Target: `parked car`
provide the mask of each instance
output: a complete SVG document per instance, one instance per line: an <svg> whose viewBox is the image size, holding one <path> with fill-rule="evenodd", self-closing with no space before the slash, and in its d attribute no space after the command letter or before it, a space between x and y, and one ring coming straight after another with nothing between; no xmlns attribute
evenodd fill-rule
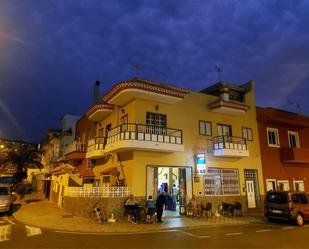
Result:
<svg viewBox="0 0 309 249"><path fill-rule="evenodd" d="M10 214L12 214L13 208L13 199L12 190L10 186L6 184L7 185L0 185L0 212L7 212Z"/></svg>
<svg viewBox="0 0 309 249"><path fill-rule="evenodd" d="M15 181L13 174L3 173L1 174L0 175L0 184L7 184L14 185Z"/></svg>
<svg viewBox="0 0 309 249"><path fill-rule="evenodd" d="M308 195L304 192L292 191L268 191L265 197L264 214L269 220L279 219L280 220L286 220L295 222L299 226L303 225L304 220L309 220L309 199Z"/></svg>

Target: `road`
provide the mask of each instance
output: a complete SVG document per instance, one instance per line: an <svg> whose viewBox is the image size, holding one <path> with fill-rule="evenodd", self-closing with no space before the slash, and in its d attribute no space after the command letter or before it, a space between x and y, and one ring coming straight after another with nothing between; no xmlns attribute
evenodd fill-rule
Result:
<svg viewBox="0 0 309 249"><path fill-rule="evenodd" d="M288 248L309 248L309 223L302 227L298 227L284 223L260 223L244 225L213 226L201 227L196 227L193 229L173 229L150 233L128 234L96 234L74 233L50 230L46 230L15 223L14 220L4 216L0 218L0 249L32 249L36 248L59 249L78 249L109 248L117 249L122 248L128 249L133 248L144 248L163 249L167 248L171 249L188 248L277 248L283 249Z"/></svg>

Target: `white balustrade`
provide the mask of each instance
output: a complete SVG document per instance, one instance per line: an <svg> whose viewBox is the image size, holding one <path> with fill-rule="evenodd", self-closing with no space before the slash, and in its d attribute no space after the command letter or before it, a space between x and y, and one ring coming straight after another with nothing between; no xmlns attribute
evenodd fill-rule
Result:
<svg viewBox="0 0 309 249"><path fill-rule="evenodd" d="M117 187L103 186L101 187L91 187L93 188L85 187L66 187L65 189L64 196L73 197L127 197L131 194L128 187Z"/></svg>

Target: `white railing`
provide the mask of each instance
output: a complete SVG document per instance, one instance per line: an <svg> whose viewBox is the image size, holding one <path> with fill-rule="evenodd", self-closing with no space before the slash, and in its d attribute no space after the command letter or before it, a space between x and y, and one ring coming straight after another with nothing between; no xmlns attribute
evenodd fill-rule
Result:
<svg viewBox="0 0 309 249"><path fill-rule="evenodd" d="M74 142L70 144L64 148L64 153L65 155L73 152L85 152L85 143L78 142L74 141Z"/></svg>
<svg viewBox="0 0 309 249"><path fill-rule="evenodd" d="M64 196L73 197L127 197L131 194L128 187L115 187L105 186L103 187L90 187L92 188L84 187L69 187L65 188Z"/></svg>

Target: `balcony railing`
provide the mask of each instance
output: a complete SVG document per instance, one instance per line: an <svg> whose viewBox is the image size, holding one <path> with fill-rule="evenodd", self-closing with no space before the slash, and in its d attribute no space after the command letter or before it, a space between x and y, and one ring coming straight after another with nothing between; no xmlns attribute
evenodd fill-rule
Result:
<svg viewBox="0 0 309 249"><path fill-rule="evenodd" d="M106 143L106 137L96 137L96 138L88 140L87 152L97 150L104 150Z"/></svg>
<svg viewBox="0 0 309 249"><path fill-rule="evenodd" d="M69 153L76 152L85 152L86 148L86 144L84 143L74 141L74 142L70 144L64 148L64 155L71 154Z"/></svg>
<svg viewBox="0 0 309 249"><path fill-rule="evenodd" d="M113 151L122 150L138 149L145 150L155 150L171 152L176 151L182 151L183 149L182 130L163 127L131 123L126 123L118 126L109 131L107 137L98 137L89 141L87 151L90 157L93 155L97 155L99 153L93 153L93 151L109 152Z"/></svg>
<svg viewBox="0 0 309 249"><path fill-rule="evenodd" d="M157 126L138 124L130 123L122 124L116 127L109 132L107 140L107 144L109 144L119 140L140 140L158 142L163 143L182 144L182 130L163 127Z"/></svg>
<svg viewBox="0 0 309 249"><path fill-rule="evenodd" d="M218 136L213 138L213 147L214 155L217 156L228 156L245 157L249 156L248 145L247 147L246 139L244 138L228 136Z"/></svg>

